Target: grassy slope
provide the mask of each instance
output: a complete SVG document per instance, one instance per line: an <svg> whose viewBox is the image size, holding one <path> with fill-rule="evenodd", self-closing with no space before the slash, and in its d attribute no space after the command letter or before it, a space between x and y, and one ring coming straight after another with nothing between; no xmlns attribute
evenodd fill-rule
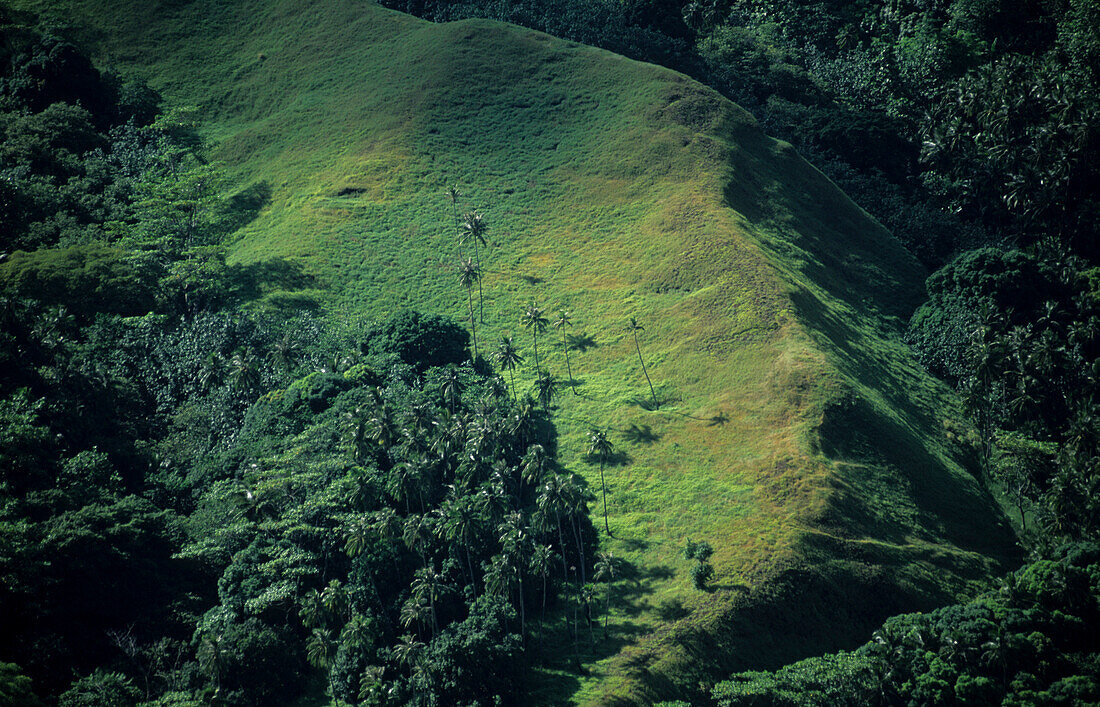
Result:
<svg viewBox="0 0 1100 707"><path fill-rule="evenodd" d="M598 486L598 474L582 457L588 425L611 426L628 463L607 470L613 538L605 546L627 562L611 646L589 651L585 677L550 668L540 689L548 701L643 701L706 678L706 671L771 664L854 640L888 613L972 590L1010 550L1007 529L957 461L942 428L954 404L897 342L898 327L924 277L916 263L885 232L784 144L763 136L746 113L676 73L499 23L476 21L435 26L358 1L172 2L14 2L98 28L87 36L108 62L129 67L177 102L199 106L216 154L242 187L262 182L271 188L271 204L238 235L233 257L244 262L279 255L299 258L326 283L333 303L369 317L406 305L465 317L465 298L452 267L454 246L445 186L456 182L492 225L486 252L484 342L510 332L532 353L518 316L525 302L569 309L596 346L572 358L583 396L560 395L563 461ZM709 596L693 591L679 551L688 537L713 543L719 590ZM646 325L641 344L664 407L649 413L635 402L648 392L624 321L631 315ZM548 332L539 349L546 366L564 378L560 339ZM633 424L651 429L649 442L630 442L622 433Z"/></svg>

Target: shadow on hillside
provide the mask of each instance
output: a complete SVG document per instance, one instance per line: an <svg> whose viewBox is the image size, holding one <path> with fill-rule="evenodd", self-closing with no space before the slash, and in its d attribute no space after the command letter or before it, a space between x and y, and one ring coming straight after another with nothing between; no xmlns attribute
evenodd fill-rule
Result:
<svg viewBox="0 0 1100 707"><path fill-rule="evenodd" d="M628 400L629 404L650 412L659 411L672 404L680 402L680 398L674 397L667 394L659 394L655 403L651 397L635 397Z"/></svg>
<svg viewBox="0 0 1100 707"><path fill-rule="evenodd" d="M707 427L724 426L729 423L730 419L728 415L725 411L722 411L710 417L707 422Z"/></svg>
<svg viewBox="0 0 1100 707"><path fill-rule="evenodd" d="M227 201L223 215L222 225L227 233L231 233L243 227L254 220L259 214L271 201L272 189L269 183L264 180L251 185L230 197Z"/></svg>
<svg viewBox="0 0 1100 707"><path fill-rule="evenodd" d="M584 332L578 335L567 334L567 344L570 349L584 353L591 348L599 347L596 341L588 332Z"/></svg>
<svg viewBox="0 0 1100 707"><path fill-rule="evenodd" d="M916 404L913 395L925 387L916 369L883 361L884 352L868 350L867 337L858 337L851 327L810 293L800 289L790 295L803 320L811 324L818 340L830 350L839 368L850 377L879 392L898 416L890 415L854 392L826 407L819 430L821 451L829 458L841 462L836 490L820 520L827 529L841 536L864 535L899 544L916 532L926 534L928 542L942 539L958 547L1007 560L1017 554L1012 533L991 497L977 485L951 473L930 451L916 429L935 434L939 424L930 401L925 405ZM907 510L904 497L894 509L886 499L905 495L914 506ZM962 464L974 461L960 455Z"/></svg>
<svg viewBox="0 0 1100 707"><path fill-rule="evenodd" d="M313 275L305 271L301 263L281 258L274 258L232 267L233 279L242 296L247 299L255 299L272 290L294 291L316 287L318 283Z"/></svg>
<svg viewBox="0 0 1100 707"><path fill-rule="evenodd" d="M663 436L661 433L653 431L650 425L646 424L640 426L633 423L623 432L623 436L626 441L634 444L651 445L660 440Z"/></svg>
<svg viewBox="0 0 1100 707"><path fill-rule="evenodd" d="M626 452L622 450L617 450L603 457L603 463L605 467L618 467L625 466L633 462L633 458ZM599 455L589 453L585 455L585 461L595 466L600 465L601 459Z"/></svg>

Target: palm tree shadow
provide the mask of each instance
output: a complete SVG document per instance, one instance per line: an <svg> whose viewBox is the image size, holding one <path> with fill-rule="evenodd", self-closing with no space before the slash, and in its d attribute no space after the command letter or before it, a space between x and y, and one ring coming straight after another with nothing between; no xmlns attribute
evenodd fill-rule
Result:
<svg viewBox="0 0 1100 707"><path fill-rule="evenodd" d="M650 425L646 424L640 426L632 423L623 433L624 438L629 442L637 444L650 445L660 440L663 435L653 431Z"/></svg>
<svg viewBox="0 0 1100 707"><path fill-rule="evenodd" d="M596 341L588 332L584 332L578 335L568 334L566 338L569 349L584 353L589 349L599 347Z"/></svg>
<svg viewBox="0 0 1100 707"><path fill-rule="evenodd" d="M686 617L691 613L690 609L684 606L680 599L666 599L655 607L655 612L662 621L669 622L677 621Z"/></svg>
<svg viewBox="0 0 1100 707"><path fill-rule="evenodd" d="M655 411L660 410L671 403L679 402L679 399L666 395L662 395L657 398L656 405L652 398L634 397L627 402L646 411Z"/></svg>
<svg viewBox="0 0 1100 707"><path fill-rule="evenodd" d="M719 413L713 416L708 419L707 426L713 427L714 426L724 426L731 420L725 411L720 411Z"/></svg>
<svg viewBox="0 0 1100 707"><path fill-rule="evenodd" d="M605 467L612 467L625 466L633 461L632 457L624 451L617 450L603 457ZM585 458L588 463L595 465L600 464L600 456L595 454L587 454Z"/></svg>
<svg viewBox="0 0 1100 707"><path fill-rule="evenodd" d="M529 285L537 285L542 283L546 280L540 277L528 275L520 275L520 278L525 281Z"/></svg>

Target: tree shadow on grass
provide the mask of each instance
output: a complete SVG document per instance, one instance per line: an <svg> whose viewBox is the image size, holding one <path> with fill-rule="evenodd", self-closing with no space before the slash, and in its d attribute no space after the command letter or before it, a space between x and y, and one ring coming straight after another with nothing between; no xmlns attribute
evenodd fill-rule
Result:
<svg viewBox="0 0 1100 707"><path fill-rule="evenodd" d="M585 331L578 335L567 334L566 337L568 349L584 353L591 348L599 347L596 341L592 336Z"/></svg>
<svg viewBox="0 0 1100 707"><path fill-rule="evenodd" d="M255 219L263 208L271 202L272 189L268 181L260 181L249 186L230 197L225 204L222 223L228 234L243 227Z"/></svg>
<svg viewBox="0 0 1100 707"><path fill-rule="evenodd" d="M621 450L616 451L603 457L603 463L605 467L615 467L624 466L631 463L633 459L629 454ZM601 463L601 456L593 454L586 454L585 459L588 463L597 466Z"/></svg>
<svg viewBox="0 0 1100 707"><path fill-rule="evenodd" d="M723 426L727 424L730 420L728 414L724 411L720 411L719 413L709 418L707 424L708 427Z"/></svg>
<svg viewBox="0 0 1100 707"><path fill-rule="evenodd" d="M691 610L684 606L681 600L677 598L664 600L655 607L654 611L662 621L667 622L677 621L690 615Z"/></svg>
<svg viewBox="0 0 1100 707"><path fill-rule="evenodd" d="M272 259L241 265L231 266L233 280L245 299L254 299L260 297L265 291L278 290L291 291L316 287L316 278L305 271L301 263L283 258L272 258Z"/></svg>
<svg viewBox="0 0 1100 707"><path fill-rule="evenodd" d="M677 398L674 398L666 394L661 394L657 396L656 405L652 397L637 397L631 398L628 402L633 405L647 411L659 411L671 404L681 401Z"/></svg>
<svg viewBox="0 0 1100 707"><path fill-rule="evenodd" d="M632 423L623 433L623 437L629 442L637 444L650 445L660 440L663 436L661 433L653 431L650 425L646 424L640 426Z"/></svg>

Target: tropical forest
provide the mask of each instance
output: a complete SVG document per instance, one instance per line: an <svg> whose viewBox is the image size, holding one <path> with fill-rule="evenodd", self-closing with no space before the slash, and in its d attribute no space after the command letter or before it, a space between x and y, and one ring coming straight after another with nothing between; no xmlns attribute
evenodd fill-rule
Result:
<svg viewBox="0 0 1100 707"><path fill-rule="evenodd" d="M0 0L0 707L519 706L1100 705L1100 2L1071 0Z"/></svg>

